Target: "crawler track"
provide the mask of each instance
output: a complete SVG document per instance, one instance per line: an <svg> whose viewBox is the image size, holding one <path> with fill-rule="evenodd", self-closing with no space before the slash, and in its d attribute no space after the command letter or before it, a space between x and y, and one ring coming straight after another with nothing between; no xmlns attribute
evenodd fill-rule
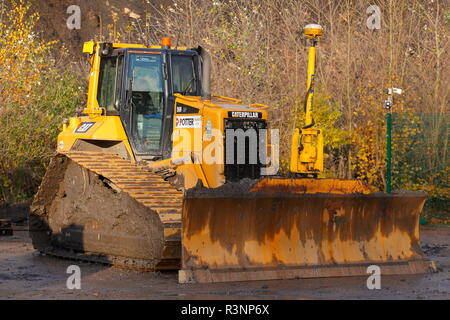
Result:
<svg viewBox="0 0 450 320"><path fill-rule="evenodd" d="M138 165L113 154L94 152L68 152L54 157L31 207L30 232L35 248L44 253L60 257L106 263L127 268L151 270L179 269L181 254L181 215L183 194L157 174L153 173Z"/></svg>

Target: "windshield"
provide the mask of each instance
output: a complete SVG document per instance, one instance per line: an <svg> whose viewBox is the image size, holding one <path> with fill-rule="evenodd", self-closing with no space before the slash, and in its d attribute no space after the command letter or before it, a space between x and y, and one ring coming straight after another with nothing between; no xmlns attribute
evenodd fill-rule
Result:
<svg viewBox="0 0 450 320"><path fill-rule="evenodd" d="M130 56L130 65L128 77L130 83L129 88L131 88L131 101L132 105L131 124L133 135L133 139L138 153L150 153L159 151L161 138L164 100L164 94L163 89L164 85L162 73L162 59L160 54L138 54L132 53Z"/></svg>

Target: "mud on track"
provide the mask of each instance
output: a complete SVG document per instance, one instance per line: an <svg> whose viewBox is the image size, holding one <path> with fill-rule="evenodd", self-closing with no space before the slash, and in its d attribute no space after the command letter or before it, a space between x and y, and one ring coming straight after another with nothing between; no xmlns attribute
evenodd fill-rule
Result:
<svg viewBox="0 0 450 320"><path fill-rule="evenodd" d="M62 257L67 257L90 262L101 262L138 270L178 270L181 253L180 248L182 194L161 177L112 154L89 152L71 152L53 157L30 209L30 233L34 247L47 254Z"/></svg>
<svg viewBox="0 0 450 320"><path fill-rule="evenodd" d="M232 283L200 284L178 285L176 272L156 272L146 273L121 269L102 265L63 260L37 254L33 249L26 231L16 231L13 237L0 237L0 299L450 299L450 227L435 226L421 229L422 247L427 257L438 262L441 272L433 274L408 276L386 276L381 279L381 290L367 290L365 277L320 279L281 280ZM78 263L82 271L81 290L66 290L67 266Z"/></svg>

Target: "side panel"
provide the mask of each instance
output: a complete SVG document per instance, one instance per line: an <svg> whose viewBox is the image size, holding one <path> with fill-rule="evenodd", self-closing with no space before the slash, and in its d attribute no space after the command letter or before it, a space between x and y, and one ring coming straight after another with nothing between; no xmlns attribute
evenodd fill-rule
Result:
<svg viewBox="0 0 450 320"><path fill-rule="evenodd" d="M99 116L91 118L91 117L85 117L71 118L69 125L65 127L58 137L58 141L57 152L64 152L72 150L78 141L83 140L94 142L97 141L104 141L119 142L123 143L128 153L129 159L134 159L134 155L130 145L122 123L119 116Z"/></svg>

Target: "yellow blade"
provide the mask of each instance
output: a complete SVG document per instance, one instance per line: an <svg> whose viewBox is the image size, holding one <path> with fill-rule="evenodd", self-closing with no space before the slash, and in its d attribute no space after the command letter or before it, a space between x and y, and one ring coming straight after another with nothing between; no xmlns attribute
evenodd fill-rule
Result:
<svg viewBox="0 0 450 320"><path fill-rule="evenodd" d="M383 274L421 273L426 271L430 263L424 261L419 245L419 218L425 199L423 193L380 194L345 193L302 193L306 190L330 190L329 185L340 186L340 192L344 189L343 182L334 184L330 181L311 180L265 179L246 189L240 184L226 185L222 188L195 190L188 192L183 205L182 264L179 282L201 282L232 281L337 276L367 275L367 265L380 265ZM353 187L358 183L348 182ZM291 193L287 187L293 185Z"/></svg>

